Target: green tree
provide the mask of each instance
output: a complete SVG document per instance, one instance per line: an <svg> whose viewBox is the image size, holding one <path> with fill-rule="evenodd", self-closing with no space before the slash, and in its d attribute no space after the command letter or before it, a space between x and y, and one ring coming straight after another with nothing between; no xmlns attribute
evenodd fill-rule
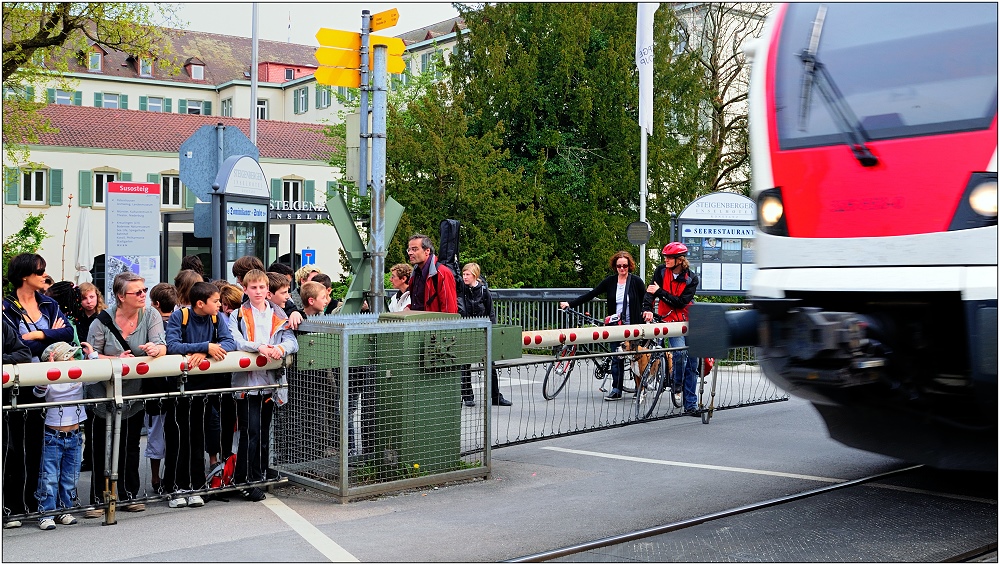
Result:
<svg viewBox="0 0 1000 565"><path fill-rule="evenodd" d="M471 32L460 40L452 81L461 86L472 134L482 136L492 132L509 154L504 165L515 174L545 220L533 237L552 248L543 276L523 279L528 286L591 286L607 275L607 258L618 249L638 250L624 239L626 225L639 218L640 130L638 123L638 75L635 64L636 5L607 3L502 3L458 7ZM654 133L649 142L649 176L650 202L655 202L656 217L650 215L656 233L667 233L664 220L703 187L695 144L689 141L699 139L697 112L702 93L693 59L674 53L677 26L671 10L662 8L655 19Z"/></svg>
<svg viewBox="0 0 1000 565"><path fill-rule="evenodd" d="M3 243L2 253L3 261L2 268L3 280L7 280L8 267L12 259L18 255L25 253L36 253L41 246L42 242L49 235L41 225L44 215L31 213L26 218L21 229L7 237ZM8 284L4 284L4 292L12 291L12 287Z"/></svg>
<svg viewBox="0 0 1000 565"><path fill-rule="evenodd" d="M111 2L75 3L38 3L4 2L2 7L3 25L3 87L20 95L5 99L2 131L6 152L13 161L26 161L28 153L24 145L38 141L38 133L53 131L47 119L37 111L44 104L34 101L26 94L35 87L55 83L66 89L72 88L64 76L72 60L81 60L92 44L138 56L155 56L161 61L160 68L169 68L170 43L165 36L165 30L157 25L175 23L176 6L159 3L115 3Z"/></svg>

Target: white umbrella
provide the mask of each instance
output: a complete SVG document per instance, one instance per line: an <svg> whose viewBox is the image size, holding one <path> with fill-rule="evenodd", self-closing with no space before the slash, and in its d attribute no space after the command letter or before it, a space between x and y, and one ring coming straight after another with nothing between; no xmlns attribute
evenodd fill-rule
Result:
<svg viewBox="0 0 1000 565"><path fill-rule="evenodd" d="M80 213L75 264L77 272L75 277L78 285L87 282L93 282L93 277L91 271L94 265L94 257L92 252L90 226L90 214L91 210L87 208L81 208Z"/></svg>

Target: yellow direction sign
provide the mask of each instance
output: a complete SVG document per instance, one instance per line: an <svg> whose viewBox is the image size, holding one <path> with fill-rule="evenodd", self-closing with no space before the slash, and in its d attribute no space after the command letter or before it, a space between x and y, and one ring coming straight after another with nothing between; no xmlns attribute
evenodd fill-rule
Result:
<svg viewBox="0 0 1000 565"><path fill-rule="evenodd" d="M325 47L320 47L315 51L315 56L320 65L334 67L340 67L360 69L360 51Z"/></svg>
<svg viewBox="0 0 1000 565"><path fill-rule="evenodd" d="M376 31L395 26L399 19L398 9L394 8L389 10L378 13L371 16L371 22L370 31Z"/></svg>
<svg viewBox="0 0 1000 565"><path fill-rule="evenodd" d="M320 84L332 86L341 86L351 88L356 88L360 87L360 72L356 69L337 68L324 66L317 69L315 75L316 81Z"/></svg>
<svg viewBox="0 0 1000 565"><path fill-rule="evenodd" d="M321 28L316 34L316 38L321 46L353 50L359 50L361 46L360 33L326 28Z"/></svg>
<svg viewBox="0 0 1000 565"><path fill-rule="evenodd" d="M388 56L390 57L403 55L405 51L405 44L402 39L394 37L389 37L370 35L370 45L386 45L388 48Z"/></svg>

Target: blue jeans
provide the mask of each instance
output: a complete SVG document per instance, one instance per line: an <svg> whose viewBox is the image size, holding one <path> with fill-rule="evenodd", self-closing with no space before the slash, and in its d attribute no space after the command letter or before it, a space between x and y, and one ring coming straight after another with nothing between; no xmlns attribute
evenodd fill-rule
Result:
<svg viewBox="0 0 1000 565"><path fill-rule="evenodd" d="M624 374L624 357L620 356L611 358L610 370L612 377L612 387L614 391L621 392L623 387ZM611 342L609 345L611 351L616 352L623 342Z"/></svg>
<svg viewBox="0 0 1000 565"><path fill-rule="evenodd" d="M673 367L673 393L683 392L684 410L696 410L698 402L697 395L697 364L696 360L688 364L688 354L687 350L672 351ZM686 346L685 336L667 338L670 347L682 347Z"/></svg>
<svg viewBox="0 0 1000 565"><path fill-rule="evenodd" d="M58 509L72 508L77 502L77 486L82 458L83 437L79 428L72 432L65 432L65 435L45 427L38 484L35 496L39 503L38 510L42 512L49 512ZM42 519L53 517L47 516Z"/></svg>

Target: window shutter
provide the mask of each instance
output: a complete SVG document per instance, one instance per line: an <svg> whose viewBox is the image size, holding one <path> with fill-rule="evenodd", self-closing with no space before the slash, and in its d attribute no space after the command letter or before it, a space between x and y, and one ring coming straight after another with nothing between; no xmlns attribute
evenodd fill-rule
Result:
<svg viewBox="0 0 1000 565"><path fill-rule="evenodd" d="M321 86L317 86L315 90L315 108L320 110L321 106L321 94L322 88Z"/></svg>
<svg viewBox="0 0 1000 565"><path fill-rule="evenodd" d="M82 91L75 91L73 94L73 105L80 106L82 106Z"/></svg>
<svg viewBox="0 0 1000 565"><path fill-rule="evenodd" d="M271 201L282 201L282 179L271 179Z"/></svg>
<svg viewBox="0 0 1000 565"><path fill-rule="evenodd" d="M63 171L60 169L50 169L49 174L49 204L53 206L59 206L62 204L63 186Z"/></svg>
<svg viewBox="0 0 1000 565"><path fill-rule="evenodd" d="M190 189L184 188L183 204L184 208L189 209L193 209L197 201L197 197Z"/></svg>
<svg viewBox="0 0 1000 565"><path fill-rule="evenodd" d="M159 184L160 182L160 176L159 174L151 173L147 173L147 182L150 183L155 183Z"/></svg>
<svg viewBox="0 0 1000 565"><path fill-rule="evenodd" d="M304 201L311 203L315 202L315 180L306 180L304 186Z"/></svg>
<svg viewBox="0 0 1000 565"><path fill-rule="evenodd" d="M182 114L186 114L187 112L187 103L186 99L180 99L178 102L178 113Z"/></svg>
<svg viewBox="0 0 1000 565"><path fill-rule="evenodd" d="M94 107L100 108L103 104L103 94L100 92L95 92L94 97Z"/></svg>
<svg viewBox="0 0 1000 565"><path fill-rule="evenodd" d="M130 172L121 172L119 176L119 180L122 182L131 182L132 180L132 173Z"/></svg>
<svg viewBox="0 0 1000 565"><path fill-rule="evenodd" d="M46 98L48 103L51 104L55 103L55 89L53 88L50 88L46 89Z"/></svg>
<svg viewBox="0 0 1000 565"><path fill-rule="evenodd" d="M171 113L172 111L172 99L170 98L164 98L164 102L163 111L166 113Z"/></svg>
<svg viewBox="0 0 1000 565"><path fill-rule="evenodd" d="M301 113L300 108L300 104L299 91L295 91L293 94L293 113L297 114Z"/></svg>
<svg viewBox="0 0 1000 565"><path fill-rule="evenodd" d="M120 95L119 96L119 108L122 109L128 109L128 97L126 94L122 94Z"/></svg>
<svg viewBox="0 0 1000 565"><path fill-rule="evenodd" d="M17 168L8 167L4 169L4 204L11 204L15 205L19 203L18 193L19 187L19 172Z"/></svg>
<svg viewBox="0 0 1000 565"><path fill-rule="evenodd" d="M86 206L92 206L93 199L92 188L92 172L88 170L79 171L79 204L81 207Z"/></svg>
<svg viewBox="0 0 1000 565"><path fill-rule="evenodd" d="M209 101L204 101L203 104L203 114L208 116L212 115L212 103Z"/></svg>
<svg viewBox="0 0 1000 565"><path fill-rule="evenodd" d="M335 197L339 194L339 184L335 181L327 181L326 186L326 194L325 196L327 201Z"/></svg>
<svg viewBox="0 0 1000 565"><path fill-rule="evenodd" d="M25 96L27 100L33 102L35 101L34 92L34 87L30 86L27 86L25 90Z"/></svg>
<svg viewBox="0 0 1000 565"><path fill-rule="evenodd" d="M139 99L139 110L144 111L148 110L148 97L144 96L140 96Z"/></svg>

